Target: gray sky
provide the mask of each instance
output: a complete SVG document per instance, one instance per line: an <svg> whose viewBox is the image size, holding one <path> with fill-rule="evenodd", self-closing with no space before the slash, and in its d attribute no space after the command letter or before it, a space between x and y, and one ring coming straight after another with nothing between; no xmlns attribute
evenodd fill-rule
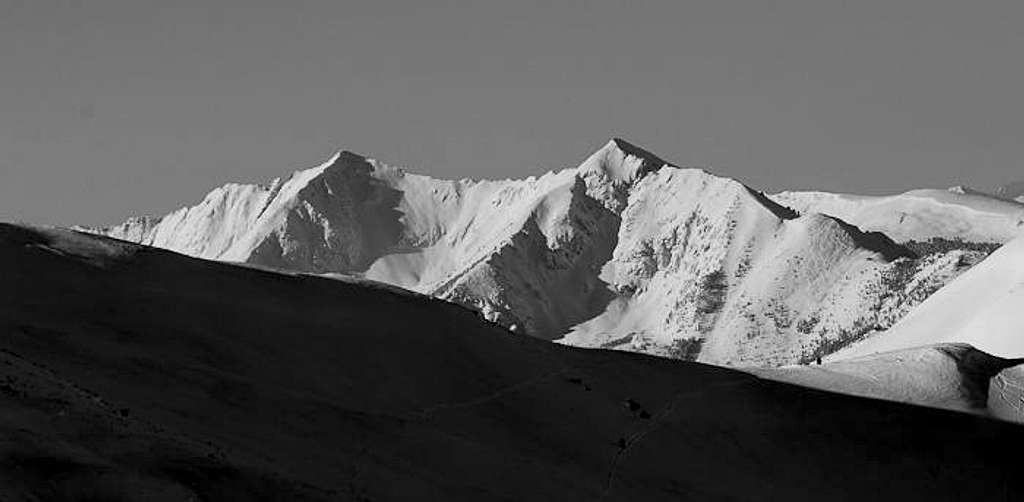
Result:
<svg viewBox="0 0 1024 502"><path fill-rule="evenodd" d="M626 138L680 165L699 165L770 191L799 187L875 194L963 183L984 188L1024 178L1024 2L907 1L599 2L409 2L109 1L69 2L0 0L0 219L62 224L112 223L134 214L160 214L200 199L209 189L229 181L258 182L319 162L336 148L345 148L437 177L519 177L574 165L613 136Z"/></svg>

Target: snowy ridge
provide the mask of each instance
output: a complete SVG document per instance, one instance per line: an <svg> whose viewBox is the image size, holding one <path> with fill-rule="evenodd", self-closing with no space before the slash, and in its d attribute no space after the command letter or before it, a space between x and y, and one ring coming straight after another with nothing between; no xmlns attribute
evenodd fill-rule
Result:
<svg viewBox="0 0 1024 502"><path fill-rule="evenodd" d="M781 364L806 360L828 346L839 345L870 330L887 326L914 305L937 277L940 284L958 273L958 260L951 255L919 261L909 260L909 253L881 234L866 234L837 219L817 214L798 215L784 210L738 182L689 169L666 169L648 176L635 186L624 214L613 259L603 268L602 276L618 293L604 313L578 326L562 340L567 344L625 349L724 364Z"/></svg>
<svg viewBox="0 0 1024 502"><path fill-rule="evenodd" d="M991 196L978 191L962 187L954 187L948 190L921 189L890 196L866 196L808 191L783 192L770 196L775 200L800 212L818 212L838 217L865 230L882 232L899 242L914 240L924 241L936 237L976 242L1006 242L1024 233L1024 204Z"/></svg>
<svg viewBox="0 0 1024 502"><path fill-rule="evenodd" d="M621 139L613 139L577 167L521 180L483 181L446 181L410 173L349 152L340 152L322 165L264 185L227 185L213 191L199 204L156 219L137 219L96 232L205 258L241 262L310 273L358 275L464 304L480 311L484 317L516 331L579 346L616 348L724 364L784 364L807 360L890 325L939 286L960 273L973 258L959 251L917 260L883 234L865 232L837 218L811 213L799 214L735 180L671 165L654 155Z"/></svg>
<svg viewBox="0 0 1024 502"><path fill-rule="evenodd" d="M779 368L755 368L748 371L765 378L842 393L988 415L1021 422L1022 416L1011 416L1003 411L1005 401L998 399L992 400L990 382L997 383L1001 373L1014 367L1021 361L992 356L965 344L938 344L889 352L818 365L787 366ZM1010 381L1008 373L1003 379Z"/></svg>
<svg viewBox="0 0 1024 502"><path fill-rule="evenodd" d="M210 192L199 205L180 209L158 220L133 220L101 232L110 236L170 249L203 258L254 263L298 270L321 272L364 267L398 228L397 219L387 187L370 175L375 168L360 156L347 152L339 152L321 166L295 173L287 179L276 179L266 185L227 184Z"/></svg>

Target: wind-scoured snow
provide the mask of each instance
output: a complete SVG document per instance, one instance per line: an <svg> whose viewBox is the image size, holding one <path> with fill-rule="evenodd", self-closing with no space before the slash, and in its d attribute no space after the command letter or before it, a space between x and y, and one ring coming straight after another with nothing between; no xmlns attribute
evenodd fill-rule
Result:
<svg viewBox="0 0 1024 502"><path fill-rule="evenodd" d="M817 212L832 215L868 231L882 232L899 242L914 240L922 241L937 237L975 242L1006 242L1024 233L1024 204L991 196L974 190L956 187L948 190L928 189L914 190L891 196L868 196L808 191L789 191L770 196L780 203L802 212Z"/></svg>
<svg viewBox="0 0 1024 502"><path fill-rule="evenodd" d="M723 364L784 364L805 361L888 326L976 259L959 250L918 259L881 233L865 232L838 218L812 212L797 213L737 181L700 170L676 167L625 140L613 139L574 168L520 180L450 181L418 175L348 152L338 153L324 164L263 185L227 185L211 192L201 203L158 218L139 218L96 232L205 258L246 263L309 273L357 275L471 306L489 319L515 331L576 346L613 348Z"/></svg>
<svg viewBox="0 0 1024 502"><path fill-rule="evenodd" d="M952 342L968 343L981 350L1002 357L1024 357L1024 251L1024 238L1018 238L1004 245L983 261L941 289L922 303L888 331L866 339L833 355L832 359L841 359L935 343Z"/></svg>

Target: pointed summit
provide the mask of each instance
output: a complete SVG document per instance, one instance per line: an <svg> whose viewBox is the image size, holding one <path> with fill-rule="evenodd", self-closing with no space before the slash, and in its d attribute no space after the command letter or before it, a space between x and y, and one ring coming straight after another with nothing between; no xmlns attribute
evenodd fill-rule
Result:
<svg viewBox="0 0 1024 502"><path fill-rule="evenodd" d="M338 172L350 172L354 174L359 173L367 174L373 171L373 166L369 161L367 157L348 150L338 150L328 161L321 166L324 173L337 171Z"/></svg>
<svg viewBox="0 0 1024 502"><path fill-rule="evenodd" d="M362 163L367 161L368 157L346 149L340 149L329 159L328 163L332 165L339 164Z"/></svg>
<svg viewBox="0 0 1024 502"><path fill-rule="evenodd" d="M616 183L628 183L641 178L648 173L655 171L668 164L659 157L648 151L619 138L614 138L593 154L579 166L579 173L585 177L593 173L602 176Z"/></svg>
<svg viewBox="0 0 1024 502"><path fill-rule="evenodd" d="M642 159L656 169L662 166L670 164L651 152L645 149L633 144L622 138L615 137L611 141L622 151L628 155Z"/></svg>

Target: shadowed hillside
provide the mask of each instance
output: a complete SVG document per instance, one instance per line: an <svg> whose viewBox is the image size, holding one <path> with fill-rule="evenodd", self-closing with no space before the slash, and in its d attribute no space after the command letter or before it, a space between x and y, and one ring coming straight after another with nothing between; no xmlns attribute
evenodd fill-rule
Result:
<svg viewBox="0 0 1024 502"><path fill-rule="evenodd" d="M738 500L918 500L1014 500L1024 493L1017 467L1004 460L1024 449L1024 428L979 417L800 388L727 369L618 352L570 348L512 334L460 306L376 284L279 273L202 260L110 239L67 231L0 225L0 491L13 500L176 500L313 499L336 500Z"/></svg>

